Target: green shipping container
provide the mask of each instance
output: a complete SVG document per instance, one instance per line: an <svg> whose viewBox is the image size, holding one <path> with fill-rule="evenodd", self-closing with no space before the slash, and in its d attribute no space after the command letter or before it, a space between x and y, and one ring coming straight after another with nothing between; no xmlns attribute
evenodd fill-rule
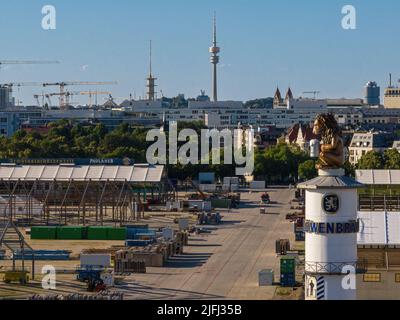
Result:
<svg viewBox="0 0 400 320"><path fill-rule="evenodd" d="M95 227L88 227L87 238L89 240L108 240L108 232L110 228L111 227L97 227L93 226Z"/></svg>
<svg viewBox="0 0 400 320"><path fill-rule="evenodd" d="M57 230L57 239L60 240L82 240L86 238L86 227L74 226L67 226L65 227L58 227Z"/></svg>
<svg viewBox="0 0 400 320"><path fill-rule="evenodd" d="M31 239L34 240L53 240L57 239L57 227L32 227L31 230Z"/></svg>
<svg viewBox="0 0 400 320"><path fill-rule="evenodd" d="M286 274L295 273L296 267L296 265L295 258L291 257L283 257L282 256L280 265L281 267L281 274Z"/></svg>
<svg viewBox="0 0 400 320"><path fill-rule="evenodd" d="M126 240L127 234L127 229L125 228L112 228L108 229L108 236L107 234L108 240Z"/></svg>

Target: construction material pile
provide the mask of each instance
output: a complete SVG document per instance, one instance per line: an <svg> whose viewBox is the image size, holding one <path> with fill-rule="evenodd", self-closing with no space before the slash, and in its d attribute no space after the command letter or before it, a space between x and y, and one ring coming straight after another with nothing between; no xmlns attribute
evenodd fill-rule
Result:
<svg viewBox="0 0 400 320"><path fill-rule="evenodd" d="M132 263L137 262L144 262L146 267L163 267L165 260L168 258L167 249L169 247L164 244L154 244L142 248L134 247L129 248L121 250L116 253L115 260L115 272L119 273L124 272L135 272L131 269Z"/></svg>
<svg viewBox="0 0 400 320"><path fill-rule="evenodd" d="M173 256L183 254L183 247L188 244L188 233L185 231L176 233L174 240L168 241L160 241L160 242L151 244L145 247L131 247L120 250L115 254L115 272L120 273L135 272L135 268L137 268L137 262L144 262L146 267L163 267L166 261Z"/></svg>

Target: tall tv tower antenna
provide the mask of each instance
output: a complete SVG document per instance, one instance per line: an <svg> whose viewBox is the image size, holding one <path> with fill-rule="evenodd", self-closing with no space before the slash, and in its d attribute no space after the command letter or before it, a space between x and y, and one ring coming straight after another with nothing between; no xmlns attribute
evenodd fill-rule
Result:
<svg viewBox="0 0 400 320"><path fill-rule="evenodd" d="M213 78L212 91L213 101L216 102L218 101L217 76L217 64L220 62L218 54L220 53L220 49L217 44L217 28L216 15L214 12L213 27L213 43L212 47L210 47L209 51L211 55L210 61L213 67Z"/></svg>
<svg viewBox="0 0 400 320"><path fill-rule="evenodd" d="M156 88L155 81L158 79L154 77L153 78L152 69L152 41L150 41L149 61L149 74L147 80L147 90L148 88L147 96L148 100L153 101L155 100L156 91L155 90L155 86Z"/></svg>

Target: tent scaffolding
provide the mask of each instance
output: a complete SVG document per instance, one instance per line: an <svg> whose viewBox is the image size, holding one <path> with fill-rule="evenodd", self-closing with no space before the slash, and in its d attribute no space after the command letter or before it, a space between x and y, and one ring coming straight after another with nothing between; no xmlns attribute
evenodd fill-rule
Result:
<svg viewBox="0 0 400 320"><path fill-rule="evenodd" d="M128 166L88 166L66 165L34 166L0 165L0 216L10 219L18 225L65 225L69 224L82 225L102 225L111 223L123 225L131 221L137 221L143 218L148 195L162 202L175 198L175 191L170 188L163 166L140 165Z"/></svg>
<svg viewBox="0 0 400 320"><path fill-rule="evenodd" d="M25 256L30 254L31 258L32 268L31 266L32 280L35 276L35 255L34 251L25 240L24 236L22 234L17 227L13 222L11 218L7 219L9 220L3 219L0 220L0 248L5 247L11 251L12 255L12 271L15 272L17 271L22 272L26 271L25 266ZM16 262L16 258L17 254L21 256L21 263L22 265L20 270L17 269Z"/></svg>

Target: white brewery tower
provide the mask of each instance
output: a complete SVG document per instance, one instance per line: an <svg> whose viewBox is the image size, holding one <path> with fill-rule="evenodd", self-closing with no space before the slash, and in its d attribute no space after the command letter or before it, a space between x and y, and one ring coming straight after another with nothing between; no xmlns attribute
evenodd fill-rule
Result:
<svg viewBox="0 0 400 320"><path fill-rule="evenodd" d="M319 177L301 184L297 188L305 190L306 194L305 202L306 220L304 229L306 233L305 252L305 300L357 300L357 289L349 289L349 285L342 285L348 279L347 272L357 270L357 236L359 225L357 220L358 202L358 190L362 185L346 176L344 169L325 169L319 171ZM356 281L354 273L353 283Z"/></svg>

